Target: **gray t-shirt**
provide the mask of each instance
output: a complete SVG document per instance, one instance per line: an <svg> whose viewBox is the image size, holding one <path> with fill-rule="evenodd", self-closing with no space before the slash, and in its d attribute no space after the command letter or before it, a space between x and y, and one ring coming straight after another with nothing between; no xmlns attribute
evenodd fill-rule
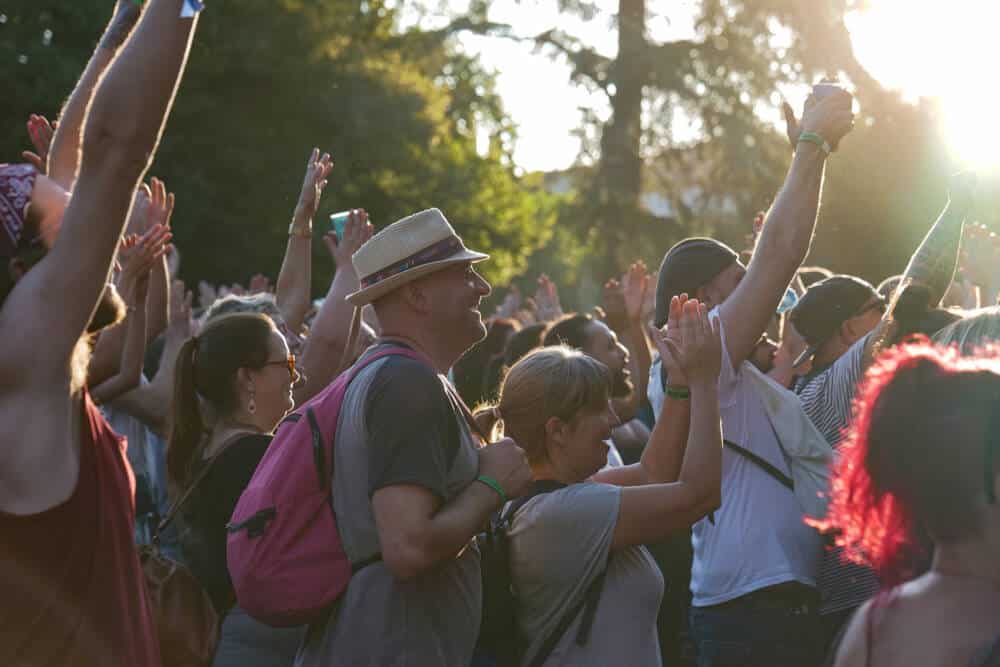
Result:
<svg viewBox="0 0 1000 667"><path fill-rule="evenodd" d="M621 503L621 488L612 485L584 482L539 496L529 501L513 517L510 532L511 573L520 630L529 644L523 664L527 665L545 640L568 612L579 605L592 582L606 567ZM612 665L661 665L661 657L657 631L657 617L664 589L664 580L655 562L644 547L637 546L615 552L611 560L587 643L581 648L575 641L582 613L578 614L545 662L545 666L604 667Z"/></svg>
<svg viewBox="0 0 1000 667"><path fill-rule="evenodd" d="M446 503L460 493L478 474L478 446L461 413L445 392L445 379L420 362L396 356L375 361L356 377L345 396L335 440L334 507L345 552L355 564L381 551L370 499L380 487L410 483L427 488ZM481 611L481 575L478 549L472 541L456 559L408 581L397 580L381 560L360 570L353 577L331 618L312 627L295 663L301 667L367 666L430 667L468 667L479 631Z"/></svg>

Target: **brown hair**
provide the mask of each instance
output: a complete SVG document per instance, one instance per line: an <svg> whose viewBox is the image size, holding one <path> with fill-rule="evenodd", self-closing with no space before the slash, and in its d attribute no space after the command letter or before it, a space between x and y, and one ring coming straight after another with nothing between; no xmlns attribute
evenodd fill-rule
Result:
<svg viewBox="0 0 1000 667"><path fill-rule="evenodd" d="M168 478L172 491L179 491L188 485L196 462L200 460L204 445L204 437L209 428L202 413L201 400L205 401L216 415L227 415L237 407L238 393L234 381L239 368L260 368L266 363L269 355L269 339L276 330L271 319L265 315L253 313L238 313L217 318L208 323L199 335L189 338L179 351L175 369L173 410L166 460Z"/></svg>
<svg viewBox="0 0 1000 667"><path fill-rule="evenodd" d="M492 425L487 422L486 426L495 426L498 418L501 422L504 435L513 438L525 452L530 462L545 460L545 424L552 416L568 422L584 411L592 411L604 409L610 396L611 376L605 365L581 352L562 346L549 346L531 352L512 367L502 382L497 410L499 414L494 413Z"/></svg>

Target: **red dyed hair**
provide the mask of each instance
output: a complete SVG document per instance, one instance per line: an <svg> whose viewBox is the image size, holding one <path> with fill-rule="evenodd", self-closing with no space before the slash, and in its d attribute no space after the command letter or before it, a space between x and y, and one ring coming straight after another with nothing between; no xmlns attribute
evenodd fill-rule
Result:
<svg viewBox="0 0 1000 667"><path fill-rule="evenodd" d="M984 469L995 471L996 450L992 450L991 468L987 468L988 438L997 437L990 419L1000 408L1000 348L987 349L970 358L962 358L956 349L932 346L923 340L894 347L882 355L869 371L854 403L854 420L840 447L840 457L834 469L828 519L810 524L825 530L837 531L836 542L851 560L873 567L885 586L894 586L915 575L914 564L925 554L923 534L933 541L955 541L980 530L981 510L987 499Z"/></svg>

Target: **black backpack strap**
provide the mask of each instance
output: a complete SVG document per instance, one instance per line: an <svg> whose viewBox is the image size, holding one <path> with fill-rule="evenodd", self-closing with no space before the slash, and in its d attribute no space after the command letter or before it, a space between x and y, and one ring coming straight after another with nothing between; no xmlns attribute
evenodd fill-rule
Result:
<svg viewBox="0 0 1000 667"><path fill-rule="evenodd" d="M609 554L608 561L603 569L588 587L581 601L565 613L558 624L546 638L529 664L529 667L541 667L551 654L560 640L565 634L576 617L583 611L583 615L575 641L580 646L584 646L588 640L604 585L611 557Z"/></svg>
<svg viewBox="0 0 1000 667"><path fill-rule="evenodd" d="M611 556L602 570L586 590L581 601L566 612L558 624L546 638L529 664L529 667L540 667L545 662L577 616L583 611L583 615L576 639L577 645L584 646L588 640L602 592ZM539 495L565 488L564 484L550 480L536 480L531 486L526 494L512 501L501 515L501 525L508 525L514 514L530 500Z"/></svg>
<svg viewBox="0 0 1000 667"><path fill-rule="evenodd" d="M729 440L723 440L724 446L738 454L753 463L785 487L794 492L794 481L787 475L775 466L758 455L739 445ZM708 515L710 523L715 524L714 511Z"/></svg>
<svg viewBox="0 0 1000 667"><path fill-rule="evenodd" d="M759 467L784 486L790 490L794 491L794 483L792 479L775 466L756 454L728 440L724 440L724 446L734 451Z"/></svg>

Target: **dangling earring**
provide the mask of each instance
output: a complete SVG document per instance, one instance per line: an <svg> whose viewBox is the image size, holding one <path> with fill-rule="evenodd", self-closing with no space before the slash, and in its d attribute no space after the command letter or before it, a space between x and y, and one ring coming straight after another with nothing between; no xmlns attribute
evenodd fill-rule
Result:
<svg viewBox="0 0 1000 667"><path fill-rule="evenodd" d="M249 413L252 415L256 413L257 408L255 398L255 391L251 390L248 404L247 408Z"/></svg>

